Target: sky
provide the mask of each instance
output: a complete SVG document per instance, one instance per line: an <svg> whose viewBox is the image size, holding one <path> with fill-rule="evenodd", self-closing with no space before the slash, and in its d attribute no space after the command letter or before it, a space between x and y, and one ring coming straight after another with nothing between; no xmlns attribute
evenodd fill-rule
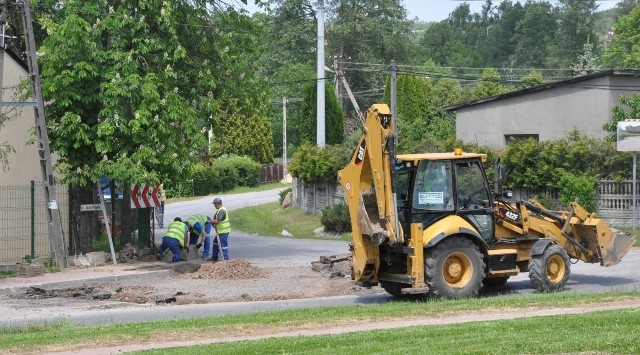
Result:
<svg viewBox="0 0 640 355"><path fill-rule="evenodd" d="M466 2L470 3L470 9L472 13L479 13L486 0L403 0L404 5L408 12L408 18L413 20L416 16L420 21L440 21L447 18L450 13L460 4ZM604 0L595 2L599 4L598 10L604 10L612 8L617 4L618 0ZM248 0L249 5L244 7L250 12L255 12L258 8L254 5L252 0ZM500 4L501 0L493 0L494 5ZM527 0L517 0L523 3ZM551 0L552 4L557 2L555 0Z"/></svg>

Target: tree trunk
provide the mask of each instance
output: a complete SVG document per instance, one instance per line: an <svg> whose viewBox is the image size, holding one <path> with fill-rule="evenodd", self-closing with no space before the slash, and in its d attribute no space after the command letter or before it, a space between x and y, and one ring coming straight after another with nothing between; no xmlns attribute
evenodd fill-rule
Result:
<svg viewBox="0 0 640 355"><path fill-rule="evenodd" d="M121 233L121 247L132 241L132 234L135 230L135 227L137 223L137 213L132 213L133 211L131 208L131 197L130 184L126 183L123 189L123 196L121 208L121 217L120 221L121 225L120 227Z"/></svg>

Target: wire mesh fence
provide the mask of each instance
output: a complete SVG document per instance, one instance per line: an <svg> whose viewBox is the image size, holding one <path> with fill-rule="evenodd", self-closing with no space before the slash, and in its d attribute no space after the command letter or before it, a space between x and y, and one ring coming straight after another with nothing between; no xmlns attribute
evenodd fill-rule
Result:
<svg viewBox="0 0 640 355"><path fill-rule="evenodd" d="M26 259L45 258L50 258L51 254L49 239L48 202L45 198L44 182L32 182L28 184L18 185L6 185L0 186L0 264L14 264ZM68 226L69 206L67 185L58 185L56 191L58 204L62 221L63 234L67 235L65 226Z"/></svg>

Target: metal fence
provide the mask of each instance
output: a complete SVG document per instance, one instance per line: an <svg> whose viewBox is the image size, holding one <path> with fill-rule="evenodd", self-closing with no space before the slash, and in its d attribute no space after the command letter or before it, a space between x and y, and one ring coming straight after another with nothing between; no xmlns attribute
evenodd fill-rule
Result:
<svg viewBox="0 0 640 355"><path fill-rule="evenodd" d="M32 182L26 185L11 185L0 186L0 265L14 264L24 259L35 258L51 258L51 253L49 239L48 216L48 204L45 200L44 182ZM69 208L68 190L66 185L58 185L56 189L58 205L60 209L61 223L64 236L68 235L67 227L69 223ZM68 245L68 239L65 237L65 244Z"/></svg>

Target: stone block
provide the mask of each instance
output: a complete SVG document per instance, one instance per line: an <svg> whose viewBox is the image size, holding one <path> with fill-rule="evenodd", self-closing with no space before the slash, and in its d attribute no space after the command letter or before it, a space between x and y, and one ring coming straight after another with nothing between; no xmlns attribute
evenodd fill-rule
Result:
<svg viewBox="0 0 640 355"><path fill-rule="evenodd" d="M85 255L86 259L89 263L89 264L93 266L100 265L105 265L106 263L106 254L103 250L98 252L90 252Z"/></svg>
<svg viewBox="0 0 640 355"><path fill-rule="evenodd" d="M18 277L31 277L41 275L44 273L44 269L43 265L39 264L18 264L17 267L16 272Z"/></svg>

